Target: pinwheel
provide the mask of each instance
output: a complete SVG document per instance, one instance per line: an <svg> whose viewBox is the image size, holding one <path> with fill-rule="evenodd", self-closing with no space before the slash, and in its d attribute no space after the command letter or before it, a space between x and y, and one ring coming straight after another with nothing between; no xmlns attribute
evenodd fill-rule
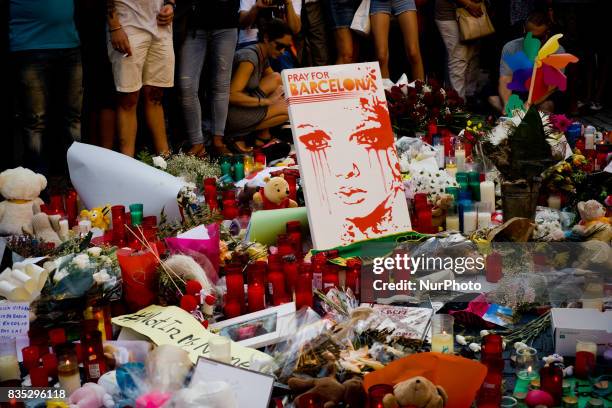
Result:
<svg viewBox="0 0 612 408"><path fill-rule="evenodd" d="M578 58L571 54L565 53L556 54L559 48L559 39L564 35L560 34L553 35L542 47L540 40L533 38L531 33L528 33L523 41L523 50L502 56L505 62L513 72L512 81L507 85L508 89L518 92L528 92L527 102L538 101L554 88L565 91L567 84L567 78L562 71L568 64L577 62ZM523 106L519 97L514 95L507 105L507 111Z"/></svg>

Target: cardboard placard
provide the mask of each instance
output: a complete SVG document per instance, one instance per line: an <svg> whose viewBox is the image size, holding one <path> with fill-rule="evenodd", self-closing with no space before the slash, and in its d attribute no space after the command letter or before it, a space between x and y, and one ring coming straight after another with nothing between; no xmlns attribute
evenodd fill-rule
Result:
<svg viewBox="0 0 612 408"><path fill-rule="evenodd" d="M206 357L209 353L209 340L218 336L209 332L192 315L180 308L175 306L164 307L156 305L152 305L135 313L112 318L112 323L122 327L126 327L146 336L157 345L170 344L178 346L187 351L192 362L196 363L199 357ZM231 346L232 354L232 365L245 368L249 368L252 357L262 360L271 359L268 354L232 342Z"/></svg>
<svg viewBox="0 0 612 408"><path fill-rule="evenodd" d="M394 138L378 63L367 63L283 70L282 76L294 141L297 154L314 248L320 250L410 230L411 226Z"/></svg>

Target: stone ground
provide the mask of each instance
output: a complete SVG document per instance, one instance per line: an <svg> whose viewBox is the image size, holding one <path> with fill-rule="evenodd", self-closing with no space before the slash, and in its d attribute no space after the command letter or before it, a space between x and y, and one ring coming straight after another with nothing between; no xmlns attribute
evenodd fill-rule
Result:
<svg viewBox="0 0 612 408"><path fill-rule="evenodd" d="M608 131L612 131L612 108L607 107L597 113L589 112L584 115L580 116L580 120L582 120L585 124L589 124L595 126L595 127L604 129Z"/></svg>

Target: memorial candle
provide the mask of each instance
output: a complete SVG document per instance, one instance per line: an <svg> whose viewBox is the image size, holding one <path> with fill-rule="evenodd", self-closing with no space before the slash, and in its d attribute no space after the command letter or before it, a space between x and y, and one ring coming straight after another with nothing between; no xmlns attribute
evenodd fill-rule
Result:
<svg viewBox="0 0 612 408"><path fill-rule="evenodd" d="M286 278L286 292L291 297L294 292L296 283L298 276L298 263L293 260L286 260L283 264L283 272Z"/></svg>
<svg viewBox="0 0 612 408"><path fill-rule="evenodd" d="M79 372L78 363L74 347L72 344L66 343L58 348L58 362L58 377L61 388L65 389L68 395L70 395L76 390L81 387L81 381Z"/></svg>
<svg viewBox="0 0 612 408"><path fill-rule="evenodd" d="M555 406L560 405L563 394L562 387L563 376L563 372L561 368L555 365L549 365L544 367L540 371L540 378L541 390L546 392L550 394L553 398Z"/></svg>
<svg viewBox="0 0 612 408"><path fill-rule="evenodd" d="M597 352L597 344L594 337L579 337L577 341L574 372L577 378L587 379L594 370Z"/></svg>
<svg viewBox="0 0 612 408"><path fill-rule="evenodd" d="M322 279L323 281L323 291L326 292L335 287L338 288L340 287L338 269L337 265L333 264L327 264L324 266Z"/></svg>
<svg viewBox="0 0 612 408"><path fill-rule="evenodd" d="M478 229L488 228L491 223L491 212L490 203L481 202L477 204L478 214Z"/></svg>
<svg viewBox="0 0 612 408"><path fill-rule="evenodd" d="M310 268L310 264L302 264L300 268L298 277L296 283L295 295L296 305L296 309L300 309L305 306L312 307L313 305L313 279Z"/></svg>
<svg viewBox="0 0 612 408"><path fill-rule="evenodd" d="M29 373L32 387L48 387L49 385L48 375L47 371L44 367L40 367L36 366L29 369Z"/></svg>
<svg viewBox="0 0 612 408"><path fill-rule="evenodd" d="M23 364L25 368L29 370L34 367L38 367L40 358L39 354L39 350L37 346L29 346L22 349Z"/></svg>
<svg viewBox="0 0 612 408"><path fill-rule="evenodd" d="M231 342L228 338L221 336L212 337L209 341L209 358L213 360L221 362L227 364L231 364Z"/></svg>
<svg viewBox="0 0 612 408"><path fill-rule="evenodd" d="M463 204L463 234L469 234L473 232L477 229L478 221L477 213L474 207L473 203L464 201Z"/></svg>
<svg viewBox="0 0 612 408"><path fill-rule="evenodd" d="M457 171L461 172L465 171L465 165L466 153L463 144L459 143L458 143L455 148L455 156Z"/></svg>
<svg viewBox="0 0 612 408"><path fill-rule="evenodd" d="M361 261L358 259L349 259L346 264L347 266L345 282L345 286L351 289L356 296L358 297L360 290Z"/></svg>
<svg viewBox="0 0 612 408"><path fill-rule="evenodd" d="M16 342L14 338L0 338L0 383L3 382L13 380L20 380L21 378L16 349Z"/></svg>
<svg viewBox="0 0 612 408"><path fill-rule="evenodd" d="M455 177L457 170L456 159L453 157L446 157L446 162L445 169L447 173L448 173L450 177Z"/></svg>
<svg viewBox="0 0 612 408"><path fill-rule="evenodd" d="M437 314L432 317L432 346L431 351L436 352L450 354L454 353L454 343L453 328L454 320L453 316L446 314Z"/></svg>
<svg viewBox="0 0 612 408"><path fill-rule="evenodd" d="M449 231L460 231L460 226L459 217L457 213L456 208L457 207L453 206L452 207L448 209L446 217L446 230Z"/></svg>
<svg viewBox="0 0 612 408"><path fill-rule="evenodd" d="M262 286L259 282L255 282L248 285L247 293L248 301L248 309L249 313L250 313L265 309L265 290L263 284Z"/></svg>
<svg viewBox="0 0 612 408"><path fill-rule="evenodd" d="M491 211L495 211L495 185L493 181L484 181L480 183L480 202L485 203L489 203Z"/></svg>

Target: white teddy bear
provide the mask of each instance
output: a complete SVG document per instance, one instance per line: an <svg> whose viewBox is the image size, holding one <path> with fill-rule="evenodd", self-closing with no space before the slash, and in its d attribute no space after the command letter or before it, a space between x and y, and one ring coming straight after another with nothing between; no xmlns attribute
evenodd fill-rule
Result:
<svg viewBox="0 0 612 408"><path fill-rule="evenodd" d="M39 197L40 192L46 188L47 184L47 180L42 174L38 174L29 169L21 167L6 170L0 174L0 193L6 200L0 203L0 235L19 235L23 233L23 228L31 230L31 224L34 214L40 213L40 207L43 202Z"/></svg>

